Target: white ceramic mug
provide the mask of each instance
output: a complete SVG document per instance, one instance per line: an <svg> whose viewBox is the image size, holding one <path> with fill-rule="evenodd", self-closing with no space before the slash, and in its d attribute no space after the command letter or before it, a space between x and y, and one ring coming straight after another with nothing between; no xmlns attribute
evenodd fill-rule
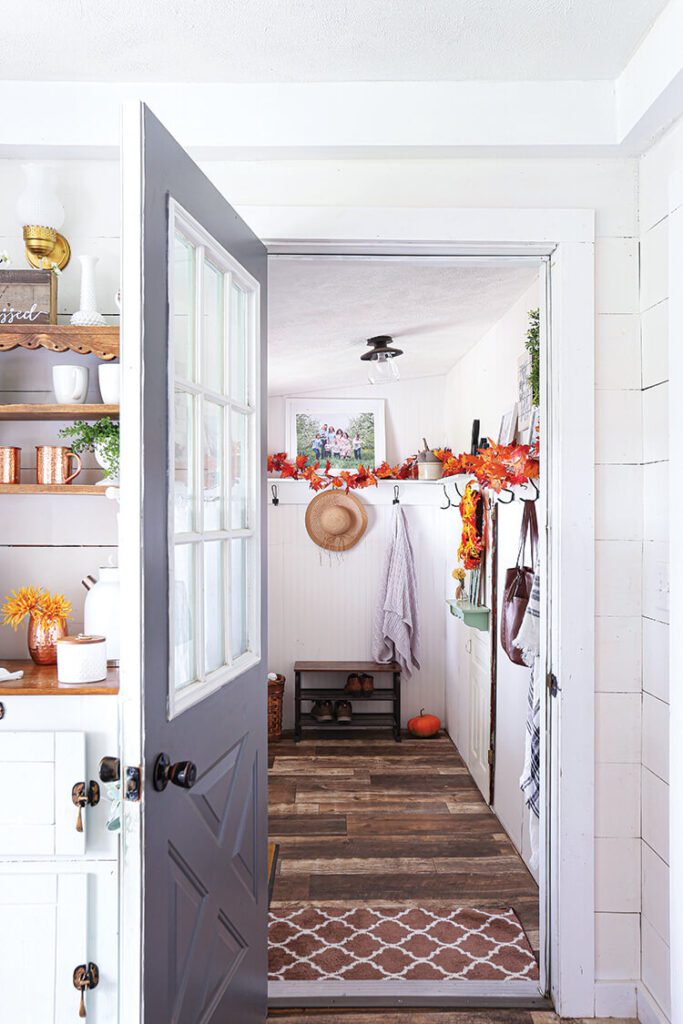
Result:
<svg viewBox="0 0 683 1024"><path fill-rule="evenodd" d="M88 387L89 372L86 367L75 365L56 365L52 370L53 388L58 404L80 404L84 403L87 395Z"/></svg>
<svg viewBox="0 0 683 1024"><path fill-rule="evenodd" d="M99 365L98 370L99 386L103 403L109 405L119 405L120 399L120 364L103 364Z"/></svg>

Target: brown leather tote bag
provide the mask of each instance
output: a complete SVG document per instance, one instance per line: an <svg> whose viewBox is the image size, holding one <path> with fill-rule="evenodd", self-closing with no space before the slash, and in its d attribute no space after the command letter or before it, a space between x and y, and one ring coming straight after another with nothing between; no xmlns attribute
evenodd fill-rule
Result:
<svg viewBox="0 0 683 1024"><path fill-rule="evenodd" d="M526 501L524 507L520 535L520 540L516 566L506 571L501 613L501 644L509 658L515 664L524 665L522 652L512 644L520 629L530 597L537 560L538 538L538 528L534 502ZM527 538L530 542L532 566L523 565Z"/></svg>

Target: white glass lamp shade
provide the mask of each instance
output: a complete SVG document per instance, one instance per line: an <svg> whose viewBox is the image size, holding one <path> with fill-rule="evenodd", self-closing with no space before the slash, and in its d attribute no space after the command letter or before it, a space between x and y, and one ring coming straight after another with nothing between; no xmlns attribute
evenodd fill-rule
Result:
<svg viewBox="0 0 683 1024"><path fill-rule="evenodd" d="M379 353L377 357L372 359L369 363L369 368L368 379L371 384L387 384L395 382L399 379L399 372L395 357L386 355L385 353Z"/></svg>
<svg viewBox="0 0 683 1024"><path fill-rule="evenodd" d="M20 226L33 225L52 228L57 231L62 227L65 215L64 208L55 191L56 177L53 164L32 162L21 165L26 177L24 189L17 200L16 211Z"/></svg>

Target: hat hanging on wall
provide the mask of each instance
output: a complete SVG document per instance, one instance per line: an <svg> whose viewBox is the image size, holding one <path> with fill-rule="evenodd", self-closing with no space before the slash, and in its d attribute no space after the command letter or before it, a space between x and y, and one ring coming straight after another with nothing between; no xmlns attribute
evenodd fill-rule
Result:
<svg viewBox="0 0 683 1024"><path fill-rule="evenodd" d="M367 527L367 513L361 501L355 495L331 491L327 491L316 496L308 505L305 518L307 532L313 541L321 547L333 551L345 551L354 546L362 537Z"/></svg>

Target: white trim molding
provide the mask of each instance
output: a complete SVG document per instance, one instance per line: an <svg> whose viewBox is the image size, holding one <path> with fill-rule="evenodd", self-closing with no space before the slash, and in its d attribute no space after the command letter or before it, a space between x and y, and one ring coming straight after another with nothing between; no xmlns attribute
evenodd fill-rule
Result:
<svg viewBox="0 0 683 1024"><path fill-rule="evenodd" d="M670 943L671 1021L683 1021L683 973L679 967L683 962L683 808L681 798L683 790L683 745L680 741L683 731L683 651L679 642L683 625L683 535L679 529L670 530L670 764L669 768L670 892ZM669 393L680 396L683 386L683 290L680 283L683 279L683 168L671 177L669 185L669 298ZM669 511L671 524L678 524L683 494L683 456L678 445L672 443L669 447ZM683 430L683 403L673 400L669 404L669 434L671 438L680 437Z"/></svg>
<svg viewBox="0 0 683 1024"><path fill-rule="evenodd" d="M548 596L552 617L551 667L561 686L558 697L549 701L548 716L552 739L548 786L549 796L547 892L550 908L550 932L544 941L545 921L541 921L542 959L557 1012L564 1017L593 1017L595 1008L594 782L594 413L594 223L592 210L552 210L251 207L239 212L274 253L295 252L352 254L534 256L550 257L549 315L551 330L547 363L549 411L544 424L544 484L549 511L549 547L552 557ZM428 1002L440 999L436 990Z"/></svg>

